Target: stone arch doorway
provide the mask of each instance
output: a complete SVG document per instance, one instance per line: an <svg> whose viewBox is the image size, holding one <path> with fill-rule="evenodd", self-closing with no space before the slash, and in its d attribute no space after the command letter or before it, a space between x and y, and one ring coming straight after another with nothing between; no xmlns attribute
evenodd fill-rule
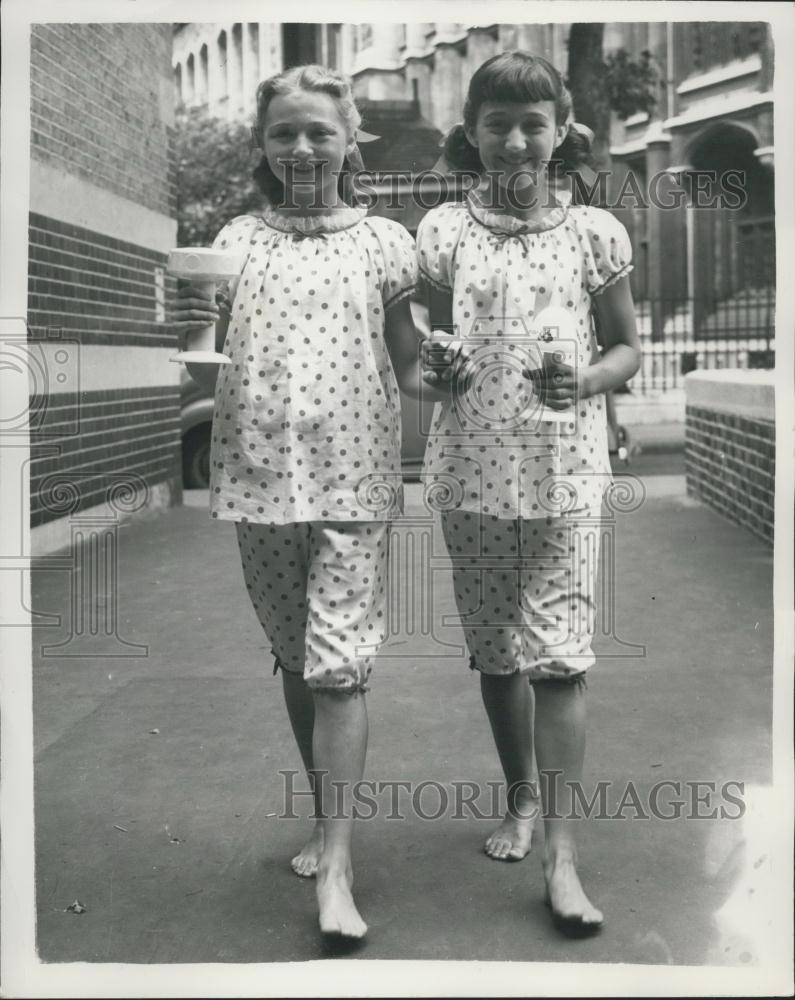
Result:
<svg viewBox="0 0 795 1000"><path fill-rule="evenodd" d="M688 147L688 159L693 171L714 173L718 180L718 192L725 186L731 186L735 200L741 200L739 207L718 203L694 208L695 295L716 302L772 289L775 279L774 177L771 169L761 164L755 153L760 145L756 132L747 124L721 122L708 127L693 138Z"/></svg>

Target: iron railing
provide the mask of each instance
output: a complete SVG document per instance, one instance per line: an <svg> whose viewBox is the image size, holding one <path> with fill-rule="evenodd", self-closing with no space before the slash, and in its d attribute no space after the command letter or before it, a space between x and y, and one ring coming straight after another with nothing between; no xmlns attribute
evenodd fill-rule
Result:
<svg viewBox="0 0 795 1000"><path fill-rule="evenodd" d="M627 385L632 391L640 393L684 388L684 374L697 369L734 368L773 368L775 361L775 292L773 288L747 289L731 298L720 301L709 301L702 297L686 299L648 299L636 302L636 320L642 347L642 363L639 371Z"/></svg>

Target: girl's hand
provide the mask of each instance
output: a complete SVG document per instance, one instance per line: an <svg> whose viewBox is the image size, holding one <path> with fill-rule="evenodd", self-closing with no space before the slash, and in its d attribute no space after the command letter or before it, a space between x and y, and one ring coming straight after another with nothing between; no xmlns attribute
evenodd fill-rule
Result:
<svg viewBox="0 0 795 1000"><path fill-rule="evenodd" d="M435 330L430 337L421 343L422 378L428 385L437 386L448 382L456 391L466 391L473 373L470 366L471 348L464 341L455 339L451 335Z"/></svg>
<svg viewBox="0 0 795 1000"><path fill-rule="evenodd" d="M556 360L554 354L545 354L543 370L525 371L525 376L531 380L544 406L557 411L565 410L575 405L578 400L586 398L591 394L589 390L588 369L578 370L560 360Z"/></svg>
<svg viewBox="0 0 795 1000"><path fill-rule="evenodd" d="M217 323L221 314L219 306L224 304L226 300L221 292L217 292L214 300L203 289L194 287L188 283L180 282L177 291L177 298L174 309L174 327L179 339L180 350L184 350L187 335L192 332Z"/></svg>

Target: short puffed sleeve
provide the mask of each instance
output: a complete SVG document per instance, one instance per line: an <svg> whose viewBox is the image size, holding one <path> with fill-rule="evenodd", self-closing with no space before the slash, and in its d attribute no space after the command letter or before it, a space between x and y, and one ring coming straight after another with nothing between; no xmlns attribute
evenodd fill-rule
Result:
<svg viewBox="0 0 795 1000"><path fill-rule="evenodd" d="M417 233L417 250L420 278L432 286L447 291L453 290L455 254L461 235L466 211L465 206L458 203L449 203L429 211L420 222Z"/></svg>
<svg viewBox="0 0 795 1000"><path fill-rule="evenodd" d="M212 249L236 251L243 253L247 252L253 231L258 226L258 218L249 215L237 216L226 224L218 234L212 244ZM239 276L219 283L218 288L226 294L233 302L239 281Z"/></svg>
<svg viewBox="0 0 795 1000"><path fill-rule="evenodd" d="M608 212L602 209L588 207L580 209L579 224L579 236L583 251L584 282L588 292L597 295L610 285L629 274L633 268L632 259L632 249L628 234L622 223Z"/></svg>
<svg viewBox="0 0 795 1000"><path fill-rule="evenodd" d="M378 266L382 299L385 311L413 292L417 283L417 273L416 254L414 242L408 231L401 224L379 217L374 217L366 221L376 236L380 252Z"/></svg>

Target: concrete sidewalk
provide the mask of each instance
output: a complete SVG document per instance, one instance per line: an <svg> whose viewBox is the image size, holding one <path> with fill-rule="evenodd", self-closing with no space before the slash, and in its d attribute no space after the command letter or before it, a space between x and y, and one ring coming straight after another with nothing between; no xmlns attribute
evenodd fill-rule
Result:
<svg viewBox="0 0 795 1000"><path fill-rule="evenodd" d="M203 506L186 506L121 529L117 596L118 632L123 641L145 645L129 658L43 656L40 647L70 637L70 574L44 568L33 573L34 610L63 616L60 625L34 629L34 690L38 947L43 960L148 963L288 961L325 957L316 927L314 885L292 875L288 864L306 829L305 821L278 820L284 792L280 769L300 767L271 658L242 583L233 526L210 522ZM539 843L521 865L492 862L481 851L493 821L445 817L432 823L408 810L404 822L379 817L359 824L355 843L357 900L371 931L359 958L754 965L762 958L772 930L763 904L767 867L753 821L771 778L772 554L754 537L683 496L683 478L676 473L647 477L647 500L638 511L619 516L616 547L615 636L599 638L600 659L589 681L588 781L611 781L609 800L616 807L630 781L644 803L656 782L714 781L719 805L731 805L719 793L725 781L743 782L749 811L744 819L662 819L592 820L581 830L582 880L608 921L601 936L574 942L555 933L543 902ZM371 725L367 777L417 782L496 781L501 777L475 678L467 668L458 627L428 638L420 626L397 633L376 668L368 703ZM433 579L433 618L454 612L449 575L438 561ZM421 513L420 486L411 486L409 512ZM427 814L439 806L433 787L421 803ZM76 898L87 908L81 915L65 910Z"/></svg>

